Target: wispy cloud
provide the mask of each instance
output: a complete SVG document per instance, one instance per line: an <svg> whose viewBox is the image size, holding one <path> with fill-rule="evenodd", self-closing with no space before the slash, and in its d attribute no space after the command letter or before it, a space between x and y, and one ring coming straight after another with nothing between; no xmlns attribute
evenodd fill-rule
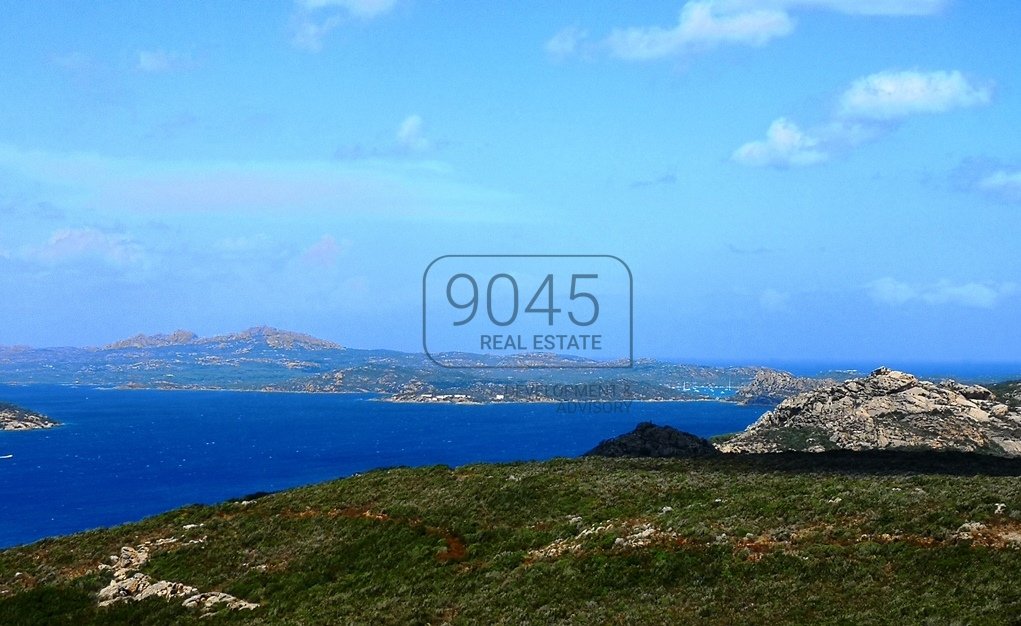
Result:
<svg viewBox="0 0 1021 626"><path fill-rule="evenodd" d="M323 41L327 35L341 24L341 17L337 15L332 15L317 19L310 16L305 16L300 19L295 20L291 42L297 48L310 52L318 52L322 49Z"/></svg>
<svg viewBox="0 0 1021 626"><path fill-rule="evenodd" d="M33 221L38 220L48 220L48 221L64 219L66 215L65 211L49 202L43 201L29 202L25 202L18 200L0 202L0 217L9 218L26 218Z"/></svg>
<svg viewBox="0 0 1021 626"><path fill-rule="evenodd" d="M129 237L123 234L106 232L93 228L64 228L54 232L44 244L24 249L23 258L48 264L59 264L67 262L76 262L86 259L99 260L111 265L124 266L136 264L143 260L143 252L141 246Z"/></svg>
<svg viewBox="0 0 1021 626"><path fill-rule="evenodd" d="M748 142L736 149L731 156L733 161L746 166L785 168L813 165L825 162L836 155L888 134L907 118L917 115L945 113L958 109L987 105L992 99L992 86L969 81L960 71L939 71L925 72L914 70L880 72L854 80L838 99L836 110L829 121L806 130L787 118L779 118L773 121L767 130L765 139Z"/></svg>
<svg viewBox="0 0 1021 626"><path fill-rule="evenodd" d="M303 262L309 265L322 268L329 268L335 266L339 258L350 246L350 241L344 241L338 242L332 235L326 234L317 241L308 247L301 253L300 257Z"/></svg>
<svg viewBox="0 0 1021 626"><path fill-rule="evenodd" d="M510 197L505 193L459 181L447 164L423 159L395 158L351 162L334 160L262 161L171 161L124 159L92 153L55 153L23 150L0 144L0 167L10 184L37 190L48 201L70 209L134 215L216 212L243 214L356 214L394 217L427 215L434 219L455 218L491 219Z"/></svg>
<svg viewBox="0 0 1021 626"><path fill-rule="evenodd" d="M336 159L354 161L372 159L385 159L414 157L421 158L437 146L426 136L424 119L418 114L410 114L399 123L394 133L393 143L386 145L366 145L359 143L343 146L337 149L334 154Z"/></svg>
<svg viewBox="0 0 1021 626"><path fill-rule="evenodd" d="M377 17L391 11L396 4L396 0L297 0L296 4L305 10L312 11L322 9L341 9L354 16L367 19Z"/></svg>
<svg viewBox="0 0 1021 626"><path fill-rule="evenodd" d="M588 37L588 32L576 26L569 26L559 31L547 40L544 47L547 53L554 59L561 60L579 54Z"/></svg>
<svg viewBox="0 0 1021 626"><path fill-rule="evenodd" d="M396 5L396 0L295 0L296 11L292 17L292 43L295 47L310 52L319 52L322 48L326 37L347 19L371 20L389 13Z"/></svg>
<svg viewBox="0 0 1021 626"><path fill-rule="evenodd" d="M230 262L241 262L250 267L256 264L269 262L271 264L282 262L294 253L279 241L261 232L253 234L235 234L216 240L209 245L207 249L200 252L209 252L216 259L215 263Z"/></svg>
<svg viewBox="0 0 1021 626"><path fill-rule="evenodd" d="M429 141L424 135L423 127L424 123L422 117L417 114L413 114L406 117L399 126L396 135L396 139L398 146L410 152L422 152L428 150L431 145Z"/></svg>
<svg viewBox="0 0 1021 626"><path fill-rule="evenodd" d="M884 277L868 283L866 288L871 298L876 302L889 305L901 305L916 302L932 305L941 305L948 304L978 308L993 308L1005 297L1015 293L1017 285L1013 283L978 282L958 283L947 280L942 280L932 284L912 284L889 277Z"/></svg>
<svg viewBox="0 0 1021 626"><path fill-rule="evenodd" d="M1021 202L1021 170L998 170L982 178L977 184L978 189L1004 200L1012 202Z"/></svg>
<svg viewBox="0 0 1021 626"><path fill-rule="evenodd" d="M563 58L600 48L617 58L634 61L648 61L696 53L727 45L760 47L794 32L797 23L792 13L804 10L824 10L853 15L920 16L938 14L946 4L946 0L689 0L683 4L675 24L668 26L634 26L615 29L596 45L581 45L587 39L587 32L577 27L569 27L561 30L545 43L546 50L554 58Z"/></svg>
<svg viewBox="0 0 1021 626"><path fill-rule="evenodd" d="M938 14L947 6L949 0L717 0L721 9L732 11L748 10L753 8L783 10L812 9L829 10L851 15L919 16Z"/></svg>
<svg viewBox="0 0 1021 626"><path fill-rule="evenodd" d="M148 73L165 73L190 69L194 67L195 62L190 54L179 53L162 50L143 50L138 52L136 68L140 71Z"/></svg>

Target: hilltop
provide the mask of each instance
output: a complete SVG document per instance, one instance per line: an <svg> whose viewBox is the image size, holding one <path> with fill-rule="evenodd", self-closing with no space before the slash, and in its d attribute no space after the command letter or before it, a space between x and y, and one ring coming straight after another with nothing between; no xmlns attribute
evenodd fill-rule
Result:
<svg viewBox="0 0 1021 626"><path fill-rule="evenodd" d="M196 334L190 331L182 330L178 330L170 334L160 334L150 335L138 334L133 337L111 343L102 347L103 350L117 350L131 348L151 348L171 346L177 346L193 344L199 338Z"/></svg>
<svg viewBox="0 0 1021 626"><path fill-rule="evenodd" d="M202 338L192 331L178 330L170 334L139 335L103 346L102 350L118 350L132 348L158 348L172 346L216 346L222 348L236 348L257 345L284 350L302 349L307 350L344 350L341 345L306 334L265 326L250 328L241 332Z"/></svg>
<svg viewBox="0 0 1021 626"><path fill-rule="evenodd" d="M982 386L961 384L951 381L936 383L921 380L907 373L878 368L868 376L802 393L783 401L773 410L766 413L743 432L728 440L719 447L725 452L766 452L799 451L816 452L833 449L862 450L891 449L925 449L974 451L1006 456L1021 456L1021 412L997 400L993 392Z"/></svg>
<svg viewBox="0 0 1021 626"><path fill-rule="evenodd" d="M658 426L650 422L642 422L632 432L602 441L584 456L676 458L682 458L717 455L721 453L708 440L667 426Z"/></svg>

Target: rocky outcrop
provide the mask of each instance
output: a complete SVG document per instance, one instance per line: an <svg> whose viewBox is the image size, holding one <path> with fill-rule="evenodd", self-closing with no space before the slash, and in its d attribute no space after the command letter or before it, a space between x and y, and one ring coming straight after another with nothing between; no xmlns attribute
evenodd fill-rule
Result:
<svg viewBox="0 0 1021 626"><path fill-rule="evenodd" d="M987 388L946 381L938 384L921 380L909 374L881 367L865 377L803 393L783 401L775 409L764 414L743 432L720 445L723 452L771 452L794 451L820 452L834 449L857 450L878 450L901 449L983 452L1003 456L1021 456L1021 414L1002 403Z"/></svg>
<svg viewBox="0 0 1021 626"><path fill-rule="evenodd" d="M734 400L743 404L775 406L784 400L795 395L820 388L835 385L836 381L832 379L819 379L795 376L787 372L774 370L759 370L751 381L740 387L735 393Z"/></svg>
<svg viewBox="0 0 1021 626"><path fill-rule="evenodd" d="M141 601L150 598L181 601L182 606L198 609L204 616L223 608L229 610L251 610L258 608L258 604L245 601L223 592L201 592L196 588L183 583L164 580L157 581L138 570L149 561L151 550L180 543L184 545L205 542L204 538L180 542L175 536L141 544L137 547L125 546L121 548L119 555L111 555L109 564L100 564L99 571L112 571L112 578L109 584L98 592L97 600L100 607L123 602Z"/></svg>
<svg viewBox="0 0 1021 626"><path fill-rule="evenodd" d="M626 457L666 457L679 458L713 456L720 452L708 441L702 438L676 429L669 426L658 426L648 421L638 424L634 431L602 442L592 450L584 456Z"/></svg>
<svg viewBox="0 0 1021 626"><path fill-rule="evenodd" d="M41 414L27 410L12 404L0 403L0 430L20 430L41 429L50 428L59 425L57 422Z"/></svg>

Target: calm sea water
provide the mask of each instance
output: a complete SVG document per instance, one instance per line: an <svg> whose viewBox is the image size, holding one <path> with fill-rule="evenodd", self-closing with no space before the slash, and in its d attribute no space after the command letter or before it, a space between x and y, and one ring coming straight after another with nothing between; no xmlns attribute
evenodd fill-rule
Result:
<svg viewBox="0 0 1021 626"><path fill-rule="evenodd" d="M0 399L44 413L64 424L57 429L20 432L0 432L0 456L14 455L0 461L0 547L13 546L49 536L132 521L190 503L210 503L259 491L278 490L387 466L535 460L582 454L604 439L631 430L639 421L653 421L705 436L740 430L756 419L762 409L714 402L633 403L628 412L592 414L558 412L556 404L464 406L394 404L374 400L369 396L235 392L103 390L52 386L0 386Z"/></svg>

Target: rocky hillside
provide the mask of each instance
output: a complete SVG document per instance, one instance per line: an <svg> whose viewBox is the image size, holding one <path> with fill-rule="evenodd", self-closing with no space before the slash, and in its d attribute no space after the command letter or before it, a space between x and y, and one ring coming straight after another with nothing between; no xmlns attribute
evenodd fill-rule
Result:
<svg viewBox="0 0 1021 626"><path fill-rule="evenodd" d="M178 330L170 334L139 335L106 345L102 350L118 350L131 348L144 349L174 346L213 346L221 348L248 349L258 346L286 350L300 349L309 350L340 350L344 348L333 342L317 338L307 334L288 331L265 326L251 328L237 333L201 338L193 332L185 330Z"/></svg>
<svg viewBox="0 0 1021 626"><path fill-rule="evenodd" d="M742 404L763 405L775 406L784 400L797 394L836 384L835 379L819 379L803 377L797 377L788 372L773 370L761 370L756 373L753 379L738 389L735 394L734 400Z"/></svg>
<svg viewBox="0 0 1021 626"><path fill-rule="evenodd" d="M27 410L12 404L4 403L0 403L0 430L26 430L33 429L50 428L58 425L56 422L41 414Z"/></svg>
<svg viewBox="0 0 1021 626"><path fill-rule="evenodd" d="M314 351L319 350L344 350L343 346L333 342L317 338L308 334L282 330L265 326L250 328L241 332L201 339L196 342L200 344L216 346L231 346L238 344L249 347L260 346L276 349L291 350L298 349Z"/></svg>
<svg viewBox="0 0 1021 626"><path fill-rule="evenodd" d="M139 334L133 337L115 342L107 345L102 348L104 350L116 350L130 348L151 348L186 345L194 343L198 338L196 334L190 331L182 330L178 330L168 334L161 334L149 335Z"/></svg>
<svg viewBox="0 0 1021 626"><path fill-rule="evenodd" d="M797 451L820 452L826 450L930 449L983 452L1003 456L1021 456L1021 413L998 401L992 391L980 386L969 386L950 381L937 384L919 379L906 373L880 368L865 377L803 393L783 401L773 410L766 413L742 433L720 445L724 452L768 452Z"/></svg>

